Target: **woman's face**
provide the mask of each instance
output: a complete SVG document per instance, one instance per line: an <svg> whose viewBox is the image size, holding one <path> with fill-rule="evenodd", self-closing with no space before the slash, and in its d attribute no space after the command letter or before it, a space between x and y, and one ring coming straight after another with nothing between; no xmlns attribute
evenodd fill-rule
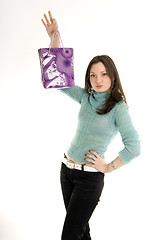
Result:
<svg viewBox="0 0 161 240"><path fill-rule="evenodd" d="M106 69L103 63L101 62L94 64L91 66L90 73L90 82L93 89L97 92L106 92L110 91L111 84L111 80L110 78L107 74Z"/></svg>

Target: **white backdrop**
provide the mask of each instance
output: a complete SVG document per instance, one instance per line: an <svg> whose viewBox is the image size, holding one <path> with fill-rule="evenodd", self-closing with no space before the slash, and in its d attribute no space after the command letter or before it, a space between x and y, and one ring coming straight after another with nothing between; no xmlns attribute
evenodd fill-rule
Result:
<svg viewBox="0 0 161 240"><path fill-rule="evenodd" d="M118 239L131 240L151 239L160 240L160 217L161 213L160 204L161 200L160 193L160 121L160 62L161 51L160 42L161 2L156 0L101 0L97 1L89 0L72 0L46 1L2 0L0 11L0 51L1 55L0 60L1 75L0 82L0 240L45 240L60 239L65 213L61 192L59 178L61 159L73 136L77 123L77 116L79 109L79 105L57 90L52 89L48 90L43 89L41 82L40 64L37 49L49 46L49 39L41 21L42 15L50 9L58 22L63 42L65 47L73 47L75 56L74 64L75 70L75 83L83 87L86 68L91 58L99 54L106 54L112 57L118 69L134 124L140 136L142 148L142 152L140 156L122 168L110 174L106 174L104 190L100 201L90 221L92 240L107 239L114 240ZM107 163L111 161L123 147L119 134L111 144L106 154Z"/></svg>

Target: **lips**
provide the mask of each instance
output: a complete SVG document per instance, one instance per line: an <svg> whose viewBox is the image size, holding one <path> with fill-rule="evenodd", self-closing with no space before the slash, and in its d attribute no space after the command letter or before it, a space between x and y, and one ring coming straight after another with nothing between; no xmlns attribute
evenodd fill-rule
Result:
<svg viewBox="0 0 161 240"><path fill-rule="evenodd" d="M96 85L96 87L101 88L99 87L103 87L103 85Z"/></svg>

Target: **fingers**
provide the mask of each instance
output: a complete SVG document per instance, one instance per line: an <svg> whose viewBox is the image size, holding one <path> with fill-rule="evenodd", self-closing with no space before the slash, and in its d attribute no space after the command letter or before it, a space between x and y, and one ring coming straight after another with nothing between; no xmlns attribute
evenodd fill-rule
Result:
<svg viewBox="0 0 161 240"><path fill-rule="evenodd" d="M91 159L93 159L93 161L96 161L96 157L94 155L86 154L85 155L85 156Z"/></svg>
<svg viewBox="0 0 161 240"><path fill-rule="evenodd" d="M94 151L90 150L89 152L93 154L96 158L101 157L98 155L99 154Z"/></svg>
<svg viewBox="0 0 161 240"><path fill-rule="evenodd" d="M51 23L53 23L53 18L51 12L52 11L48 11L48 12L50 19Z"/></svg>
<svg viewBox="0 0 161 240"><path fill-rule="evenodd" d="M47 27L47 26L43 19L41 19L42 22L45 27L46 29Z"/></svg>
<svg viewBox="0 0 161 240"><path fill-rule="evenodd" d="M98 153L94 151L89 150L89 152L92 154L85 154L86 157L89 157L84 159L85 160L94 164L95 164L97 160L101 159ZM103 156L103 159L105 159L105 156ZM91 159L88 159L89 158Z"/></svg>
<svg viewBox="0 0 161 240"><path fill-rule="evenodd" d="M48 11L49 16L50 20L50 22L46 14L43 15L46 21L46 24L45 22L42 18L41 20L46 29L51 23L53 23L54 18L53 20L52 16L51 11Z"/></svg>
<svg viewBox="0 0 161 240"><path fill-rule="evenodd" d="M94 164L95 162L95 160L93 160L85 158L84 160L88 162L90 162Z"/></svg>
<svg viewBox="0 0 161 240"><path fill-rule="evenodd" d="M47 31L48 31L48 26L49 28L52 24L52 28L56 31L58 31L58 25L56 19L53 18L51 12L52 11L48 11L49 17L49 19L46 14L43 15L45 19L45 22L42 18L41 20Z"/></svg>
<svg viewBox="0 0 161 240"><path fill-rule="evenodd" d="M87 166L95 168L95 166L91 164L85 164L85 166Z"/></svg>
<svg viewBox="0 0 161 240"><path fill-rule="evenodd" d="M91 163L93 163L93 165L90 164L87 164L87 166L94 166L97 159L96 158L94 155L90 155L90 154L85 154L86 157L88 157L88 158L84 158L84 160ZM89 158L91 158L89 159Z"/></svg>
<svg viewBox="0 0 161 240"><path fill-rule="evenodd" d="M47 24L51 24L50 23L46 15L47 14L44 14L44 18L45 18Z"/></svg>

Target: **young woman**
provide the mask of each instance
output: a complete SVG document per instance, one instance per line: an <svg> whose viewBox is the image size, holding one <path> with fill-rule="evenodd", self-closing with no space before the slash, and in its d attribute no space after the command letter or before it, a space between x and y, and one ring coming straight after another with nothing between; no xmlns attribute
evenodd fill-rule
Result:
<svg viewBox="0 0 161 240"><path fill-rule="evenodd" d="M125 96L121 84L116 67L112 59L106 55L93 57L87 68L85 79L85 88L81 88L77 86L59 90L65 93L80 104L80 110L78 118L78 124L76 133L67 151L64 155L61 168L61 184L64 201L66 209L66 216L62 233L62 240L87 240L91 239L89 225L89 220L100 198L104 183L104 175L115 170L128 163L140 154L140 143L137 132L134 127L129 114ZM119 152L118 157L111 162L107 164L104 157L104 153L105 153L109 144L118 132L120 132L124 146L123 150ZM50 38L51 38L55 31L55 35L52 47L54 48L59 47L58 34L58 26L56 21L52 16L49 10L49 20L45 13L44 15L45 21L42 19L44 25Z"/></svg>

